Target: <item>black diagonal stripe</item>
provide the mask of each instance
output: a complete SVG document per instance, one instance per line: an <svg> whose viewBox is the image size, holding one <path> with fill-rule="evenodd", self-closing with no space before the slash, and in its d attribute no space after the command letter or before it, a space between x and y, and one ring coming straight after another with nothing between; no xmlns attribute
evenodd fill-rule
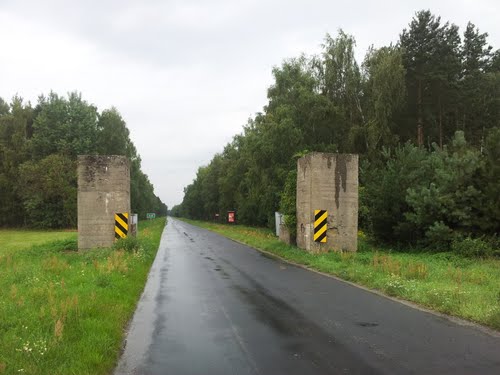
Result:
<svg viewBox="0 0 500 375"><path fill-rule="evenodd" d="M128 224L128 220L126 216L120 213L117 214L122 220L123 221L127 224Z"/></svg>
<svg viewBox="0 0 500 375"><path fill-rule="evenodd" d="M321 222L314 228L314 232L316 233L317 232L324 226L327 224L327 218L326 218Z"/></svg>
<svg viewBox="0 0 500 375"><path fill-rule="evenodd" d="M115 221L115 227L117 227L125 234L127 234L128 231L117 221Z"/></svg>
<svg viewBox="0 0 500 375"><path fill-rule="evenodd" d="M321 242L326 236L326 230L323 234L318 237L315 241L317 242Z"/></svg>
<svg viewBox="0 0 500 375"><path fill-rule="evenodd" d="M116 239L120 239L121 237L116 231L115 233L115 237Z"/></svg>
<svg viewBox="0 0 500 375"><path fill-rule="evenodd" d="M319 219L326 211L327 210L320 210L319 213L318 212L315 216L315 221Z"/></svg>

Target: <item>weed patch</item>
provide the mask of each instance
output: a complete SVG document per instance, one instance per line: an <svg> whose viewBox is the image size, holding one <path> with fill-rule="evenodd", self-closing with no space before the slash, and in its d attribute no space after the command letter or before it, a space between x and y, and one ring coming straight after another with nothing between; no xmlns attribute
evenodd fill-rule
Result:
<svg viewBox="0 0 500 375"><path fill-rule="evenodd" d="M165 220L157 219L142 223L139 240L125 241L111 249L96 249L83 252L77 252L76 234L64 232L61 238L56 232L49 232L50 242L40 243L36 237L25 231L10 231L11 245L0 235L6 246L0 249L0 290L4 291L0 296L0 375L21 373L37 375L46 374L62 375L71 374L109 374L116 363L122 343L124 328L133 313L158 247ZM21 238L25 238L25 247L21 247Z"/></svg>

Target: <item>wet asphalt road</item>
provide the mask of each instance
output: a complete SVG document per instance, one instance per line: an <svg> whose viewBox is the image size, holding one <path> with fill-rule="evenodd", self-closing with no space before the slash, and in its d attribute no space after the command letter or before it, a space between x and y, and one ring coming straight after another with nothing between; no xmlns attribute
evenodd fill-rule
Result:
<svg viewBox="0 0 500 375"><path fill-rule="evenodd" d="M330 278L269 258L252 249L200 228L169 218L156 259L127 337L126 347L115 374L172 375L278 374L500 374L500 337L486 333L474 327L463 326Z"/></svg>

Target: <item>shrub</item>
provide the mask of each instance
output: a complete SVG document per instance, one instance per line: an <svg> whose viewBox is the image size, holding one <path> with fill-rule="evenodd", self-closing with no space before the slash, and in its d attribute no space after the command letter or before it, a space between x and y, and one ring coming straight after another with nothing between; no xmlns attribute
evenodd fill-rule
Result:
<svg viewBox="0 0 500 375"><path fill-rule="evenodd" d="M372 231L372 224L371 220L369 207L370 203L367 201L368 199L366 192L366 188L363 186L359 186L358 194L359 198L358 215L358 224L359 228L362 228L367 231Z"/></svg>
<svg viewBox="0 0 500 375"><path fill-rule="evenodd" d="M417 188L408 189L406 199L410 210L404 215L408 220L426 234L421 243L429 247L446 246L451 242L452 230L470 232L476 231L479 218L478 213L481 206L481 194L478 176L482 166L483 160L480 152L471 148L465 140L464 133L459 131L455 135L450 146L443 149L435 148L433 152L428 152L421 168L427 170L426 183Z"/></svg>
<svg viewBox="0 0 500 375"><path fill-rule="evenodd" d="M459 240L454 240L452 243L452 251L463 256L471 258L476 257L488 257L493 255L493 250L491 246L487 242L482 239L476 238L466 237L465 239Z"/></svg>
<svg viewBox="0 0 500 375"><path fill-rule="evenodd" d="M417 232L418 228L404 217L409 208L406 200L407 190L411 187L417 187L426 183L429 174L423 167L426 156L426 151L408 143L393 150L387 149L382 150L382 160L378 162L364 162L360 169L360 182L363 187L361 196L362 212L362 225L368 224L371 228L362 228L371 230L377 239L387 242L396 242L400 241L411 242L423 234Z"/></svg>
<svg viewBox="0 0 500 375"><path fill-rule="evenodd" d="M491 235L499 231L500 225L498 213L500 205L497 192L499 187L500 169L497 164L500 159L500 130L495 130L487 137L484 152L468 145L463 132L457 131L450 144L442 149L434 144L431 151L408 143L393 150L384 149L379 162L363 163L360 169L360 182L363 187L360 191L360 224L371 231L375 238L390 243L404 243L442 250L449 250L452 240L462 233L476 233Z"/></svg>
<svg viewBox="0 0 500 375"><path fill-rule="evenodd" d="M441 221L436 222L426 231L425 236L428 242L428 246L436 250L448 250L453 239L453 231L445 224Z"/></svg>
<svg viewBox="0 0 500 375"><path fill-rule="evenodd" d="M290 232L291 235L294 239L296 236L296 229L297 225L296 212L296 193L297 175L297 171L294 169L288 173L285 184L284 189L281 195L280 204L280 210L284 216L284 223Z"/></svg>
<svg viewBox="0 0 500 375"><path fill-rule="evenodd" d="M482 198L483 202L479 208L482 214L479 218L478 224L482 231L491 234L500 233L500 201L498 193L500 189L500 128L492 128L486 138L484 148L484 157L485 161L482 166L481 176L480 177L482 189Z"/></svg>

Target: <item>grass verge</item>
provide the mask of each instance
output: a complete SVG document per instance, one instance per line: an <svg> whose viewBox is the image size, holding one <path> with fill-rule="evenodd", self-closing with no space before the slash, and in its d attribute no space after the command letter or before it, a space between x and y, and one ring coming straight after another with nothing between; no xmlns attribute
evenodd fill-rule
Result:
<svg viewBox="0 0 500 375"><path fill-rule="evenodd" d="M25 230L0 229L0 255L28 248L31 246L44 243L62 240L76 240L77 236L76 230L56 231Z"/></svg>
<svg viewBox="0 0 500 375"><path fill-rule="evenodd" d="M165 223L164 217L141 224L138 241L128 240L116 244L113 249L97 249L78 253L76 235L43 244L29 246L30 239L26 242L27 248L22 249L17 239L11 247L7 244L0 257L0 374L93 374L109 374L116 363L120 352L125 327L131 317L144 286L151 263L154 259Z"/></svg>
<svg viewBox="0 0 500 375"><path fill-rule="evenodd" d="M333 252L315 255L280 242L271 230L237 225L228 225L182 219L189 223L218 233L258 249L267 251L287 260L304 265L312 269L327 273L401 299L411 301L430 309L472 321L500 330L500 259L469 259L450 253L408 253L394 252L388 249L374 247L367 242L363 235L360 235L357 253L341 253Z"/></svg>

